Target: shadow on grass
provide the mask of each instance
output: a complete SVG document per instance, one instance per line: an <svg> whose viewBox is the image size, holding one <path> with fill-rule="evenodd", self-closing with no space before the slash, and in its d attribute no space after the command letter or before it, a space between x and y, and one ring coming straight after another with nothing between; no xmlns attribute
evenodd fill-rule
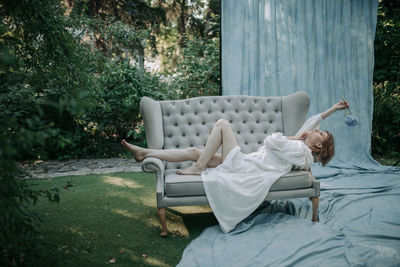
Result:
<svg viewBox="0 0 400 267"><path fill-rule="evenodd" d="M196 206L190 207L193 211L192 213L184 212L180 212L178 208L168 208L167 211L173 214L182 218L182 223L185 225L190 237L193 239L200 235L203 230L208 227L218 225L218 222L215 217L210 208L210 211L200 212L196 211L196 209L201 210L205 207L203 206ZM183 207L178 207L181 208Z"/></svg>

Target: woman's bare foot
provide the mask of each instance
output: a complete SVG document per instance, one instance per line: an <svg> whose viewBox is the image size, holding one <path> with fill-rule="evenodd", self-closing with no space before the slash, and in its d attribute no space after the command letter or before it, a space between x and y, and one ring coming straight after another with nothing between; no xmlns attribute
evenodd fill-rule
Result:
<svg viewBox="0 0 400 267"><path fill-rule="evenodd" d="M193 165L184 169L177 171L176 173L180 175L201 175L201 174L204 169L204 168L199 167L195 162Z"/></svg>
<svg viewBox="0 0 400 267"><path fill-rule="evenodd" d="M162 232L160 235L160 236L165 238L166 237L168 236L168 232Z"/></svg>
<svg viewBox="0 0 400 267"><path fill-rule="evenodd" d="M147 153L146 154L146 149L140 147L135 145L133 145L125 141L127 140L123 139L121 142L122 145L131 152L134 156L136 161L141 162L146 157Z"/></svg>

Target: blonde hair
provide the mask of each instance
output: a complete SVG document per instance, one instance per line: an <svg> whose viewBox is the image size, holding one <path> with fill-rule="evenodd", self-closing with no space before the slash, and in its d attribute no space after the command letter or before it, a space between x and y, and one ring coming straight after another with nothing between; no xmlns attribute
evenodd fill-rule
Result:
<svg viewBox="0 0 400 267"><path fill-rule="evenodd" d="M334 155L335 150L334 145L334 138L332 134L330 132L326 131L325 132L327 133L327 137L326 138L322 143L322 148L314 150L315 155L318 162L321 162L323 166L327 165Z"/></svg>

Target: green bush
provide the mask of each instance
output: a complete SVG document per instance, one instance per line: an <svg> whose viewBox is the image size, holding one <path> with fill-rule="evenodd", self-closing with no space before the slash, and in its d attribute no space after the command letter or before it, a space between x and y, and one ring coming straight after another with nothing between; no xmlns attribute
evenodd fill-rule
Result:
<svg viewBox="0 0 400 267"><path fill-rule="evenodd" d="M0 211L0 266L6 266L29 265L39 258L43 259L46 255L46 249L43 249L43 243L38 236L37 225L41 220L39 216L29 210L29 206L36 203L39 197L46 196L53 201L59 201L58 192L57 187L49 191L32 190L30 185L24 180L18 179L20 172L15 163L15 159L18 158L18 154L29 151L37 144L43 145L48 136L54 135L54 130L44 123L40 116L40 111L39 115L31 114L30 118L26 118L25 123L26 127L16 120L8 117L0 116Z"/></svg>
<svg viewBox="0 0 400 267"><path fill-rule="evenodd" d="M187 38L185 42L185 46L183 50L184 56L182 62L178 63L176 75L171 84L172 89L171 90L172 95L169 97L180 99L208 95L220 95L220 63L219 38L207 39L209 38L192 37L194 38Z"/></svg>
<svg viewBox="0 0 400 267"><path fill-rule="evenodd" d="M374 89L374 106L375 104L374 113L372 139L372 153L381 157L398 158L400 157L400 153L399 149L400 145L400 84L396 83L384 82L385 83L375 84Z"/></svg>
<svg viewBox="0 0 400 267"><path fill-rule="evenodd" d="M140 101L143 96L148 96L154 99L161 99L165 98L166 85L156 76L146 72L140 71L134 66L131 65L127 62L124 61L120 62L109 62L99 78L99 87L93 93L93 98L97 104L86 114L84 119L89 127L90 126L92 131L97 133L104 137L109 142L118 142L122 139L132 138L135 143L144 145L144 136L140 111Z"/></svg>
<svg viewBox="0 0 400 267"><path fill-rule="evenodd" d="M16 165L16 161L29 158L34 159L41 155L49 141L57 138L60 130L57 126L61 124L71 126L73 116L84 104L80 97L84 94L82 88L90 88L91 80L87 73L90 66L82 55L87 55L84 48L78 44L71 34L66 29L63 18L63 11L58 0L11 1L3 0L0 4L0 69L0 152L0 266L15 266L19 265L34 266L33 262L39 257L45 257L46 251L39 251L42 243L38 236L37 225L40 221L39 216L29 211L28 207L36 202L41 195L58 202L58 190L53 188L51 192L32 190L30 185L23 180L17 178L20 173ZM61 143L58 139L53 149L57 150ZM65 119L63 124L59 118Z"/></svg>
<svg viewBox="0 0 400 267"><path fill-rule="evenodd" d="M374 88L374 107L372 137L372 154L379 157L400 158L400 88L400 67L399 63L400 59L400 1L395 1L386 0L379 3L375 42L374 46L375 51Z"/></svg>

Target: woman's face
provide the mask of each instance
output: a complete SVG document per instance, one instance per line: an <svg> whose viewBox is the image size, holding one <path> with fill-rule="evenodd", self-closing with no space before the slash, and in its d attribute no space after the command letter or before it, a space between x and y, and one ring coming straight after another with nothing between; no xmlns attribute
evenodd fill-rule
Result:
<svg viewBox="0 0 400 267"><path fill-rule="evenodd" d="M303 133L302 136L304 139L304 143L311 149L316 148L321 149L323 146L323 142L327 139L328 135L325 131L315 130L311 131L308 131Z"/></svg>

